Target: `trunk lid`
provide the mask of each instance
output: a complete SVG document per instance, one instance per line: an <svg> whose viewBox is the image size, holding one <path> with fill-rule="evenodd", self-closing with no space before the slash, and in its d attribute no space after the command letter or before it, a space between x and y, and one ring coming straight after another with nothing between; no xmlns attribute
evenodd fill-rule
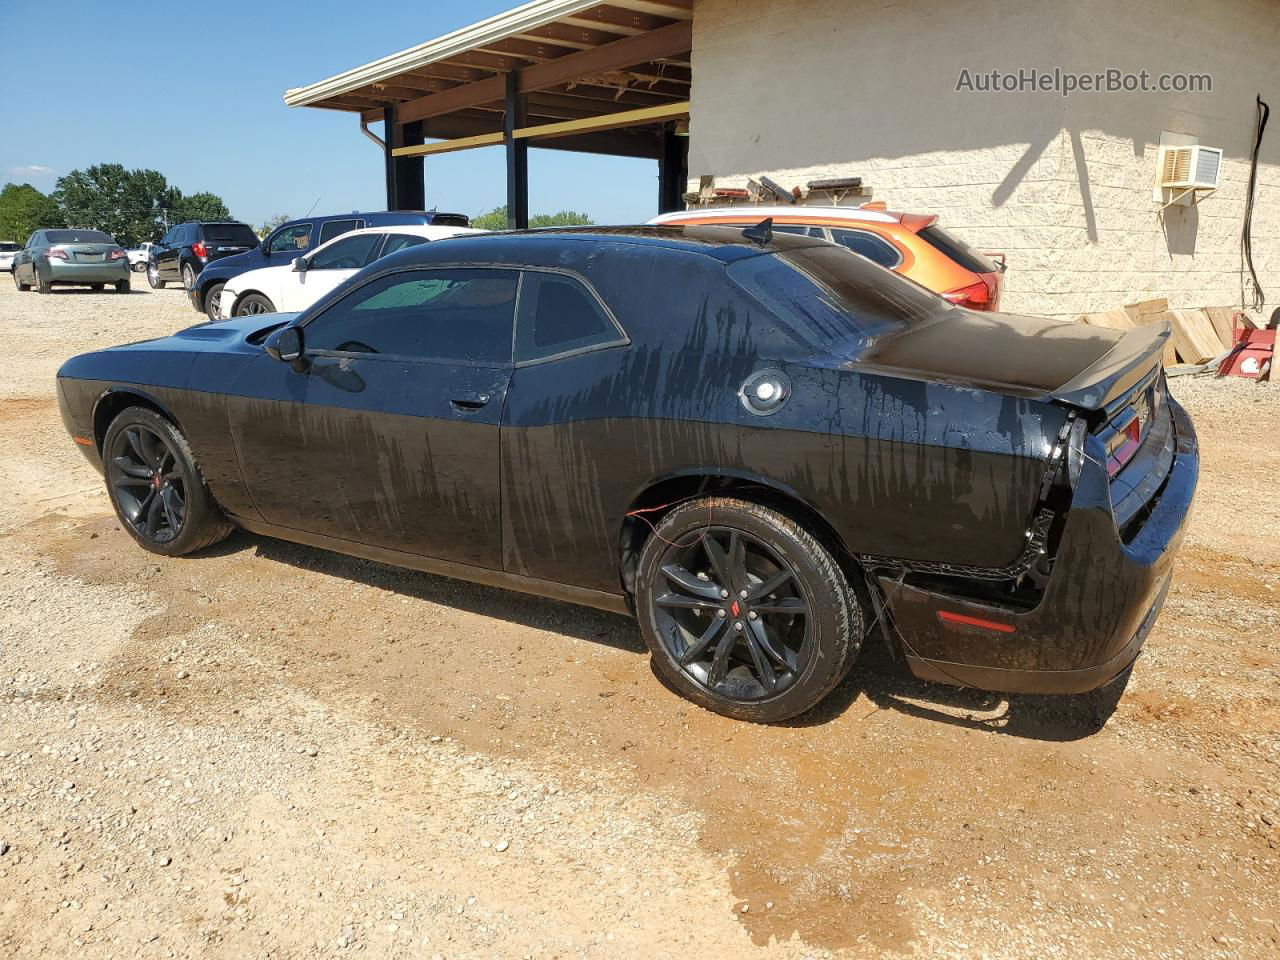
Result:
<svg viewBox="0 0 1280 960"><path fill-rule="evenodd" d="M1138 383L1157 366L1170 331L1168 324L1154 324L1123 333L1105 328L1005 314L952 310L935 321L876 341L859 359L859 366L1045 400L1054 400L1090 411L1100 410Z"/></svg>
<svg viewBox="0 0 1280 960"><path fill-rule="evenodd" d="M82 263L101 263L106 261L113 250L120 249L117 244L99 243L64 243L56 245L66 251L71 262Z"/></svg>

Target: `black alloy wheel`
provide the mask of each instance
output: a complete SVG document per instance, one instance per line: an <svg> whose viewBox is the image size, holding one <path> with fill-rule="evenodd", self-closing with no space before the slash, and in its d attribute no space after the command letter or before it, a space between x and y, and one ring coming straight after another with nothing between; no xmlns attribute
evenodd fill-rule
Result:
<svg viewBox="0 0 1280 960"><path fill-rule="evenodd" d="M222 319L219 311L222 292L225 285L223 282L216 282L209 287L205 295L205 311L206 315L210 321L217 321Z"/></svg>
<svg viewBox="0 0 1280 960"><path fill-rule="evenodd" d="M782 692L796 680L800 663L807 657L810 638L810 606L791 565L761 540L740 530L721 527L706 527L683 538L685 544L668 546L660 568L667 588L653 599L655 621L671 656L694 681L714 693L739 701L759 700Z"/></svg>
<svg viewBox="0 0 1280 960"><path fill-rule="evenodd" d="M228 535L232 527L215 502L193 458L185 437L172 422L148 407L127 407L110 423L102 443L106 483L112 503L123 526L139 545L151 552L169 556L184 555L216 543Z"/></svg>
<svg viewBox="0 0 1280 960"><path fill-rule="evenodd" d="M245 296L236 304L233 312L233 316L252 316L277 312L276 308L268 298L260 294L252 293Z"/></svg>
<svg viewBox="0 0 1280 960"><path fill-rule="evenodd" d="M133 424L117 433L107 459L107 478L115 503L136 534L161 545L173 540L182 532L187 513L185 479L177 461L177 454L159 432L141 424Z"/></svg>
<svg viewBox="0 0 1280 960"><path fill-rule="evenodd" d="M861 602L830 550L791 516L762 504L727 497L688 500L665 515L645 541L636 569L635 609L656 670L677 692L700 705L730 717L757 722L779 722L804 712L819 703L847 673L861 645L863 617Z"/></svg>

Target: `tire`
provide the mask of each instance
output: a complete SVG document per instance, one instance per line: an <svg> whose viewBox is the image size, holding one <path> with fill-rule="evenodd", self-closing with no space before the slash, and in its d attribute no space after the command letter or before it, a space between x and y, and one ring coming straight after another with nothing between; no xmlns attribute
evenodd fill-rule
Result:
<svg viewBox="0 0 1280 960"><path fill-rule="evenodd" d="M656 670L677 692L698 705L731 718L760 723L782 722L809 710L823 700L849 671L860 648L864 619L863 608L832 554L795 520L771 508L735 498L701 498L678 505L663 518L642 549L636 575L636 613Z"/></svg>
<svg viewBox="0 0 1280 960"><path fill-rule="evenodd" d="M114 282L114 288L117 293L130 293L131 289L131 282L128 280Z"/></svg>
<svg viewBox="0 0 1280 960"><path fill-rule="evenodd" d="M92 292L98 293L103 291L106 285L102 283L94 283L89 285Z"/></svg>
<svg viewBox="0 0 1280 960"><path fill-rule="evenodd" d="M102 448L108 494L122 526L144 550L166 556L181 556L200 550L224 539L233 529L215 502L195 462L186 439L173 423L150 408L135 406L124 409L112 422L105 433Z"/></svg>
<svg viewBox="0 0 1280 960"><path fill-rule="evenodd" d="M146 271L147 267L146 263L138 262L130 264L130 268L132 272L141 272Z"/></svg>
<svg viewBox="0 0 1280 960"><path fill-rule="evenodd" d="M17 291L22 292L26 292L30 290L30 284L24 283L19 280L16 269L12 270L13 280Z"/></svg>
<svg viewBox="0 0 1280 960"><path fill-rule="evenodd" d="M189 290L193 289L195 284L195 274L190 264L182 264L181 273L182 281L184 289Z"/></svg>
<svg viewBox="0 0 1280 960"><path fill-rule="evenodd" d="M242 297L235 305L232 315L237 317L277 312L276 307L266 296L258 293L249 293Z"/></svg>
<svg viewBox="0 0 1280 960"><path fill-rule="evenodd" d="M157 266L154 262L150 262L147 266L147 277L149 285L153 289L164 289L167 281L160 279Z"/></svg>
<svg viewBox="0 0 1280 960"><path fill-rule="evenodd" d="M204 295L204 308L206 315L210 321L218 321L222 319L219 314L220 298L225 282L216 282L207 289Z"/></svg>
<svg viewBox="0 0 1280 960"><path fill-rule="evenodd" d="M51 291L51 283L42 276L38 269L33 268L33 272L35 281L35 289L38 294L49 294Z"/></svg>

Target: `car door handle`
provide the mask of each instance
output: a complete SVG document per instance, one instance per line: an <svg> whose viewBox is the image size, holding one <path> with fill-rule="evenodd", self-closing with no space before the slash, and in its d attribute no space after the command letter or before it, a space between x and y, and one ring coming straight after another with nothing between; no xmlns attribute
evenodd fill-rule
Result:
<svg viewBox="0 0 1280 960"><path fill-rule="evenodd" d="M469 394L458 397L452 398L450 402L456 408L463 410L477 410L483 408L489 401L489 396L481 394Z"/></svg>

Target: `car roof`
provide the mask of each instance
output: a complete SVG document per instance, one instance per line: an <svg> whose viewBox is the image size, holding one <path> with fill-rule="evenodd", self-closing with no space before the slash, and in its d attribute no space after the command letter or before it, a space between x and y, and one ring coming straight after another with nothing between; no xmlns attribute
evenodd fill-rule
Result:
<svg viewBox="0 0 1280 960"><path fill-rule="evenodd" d="M479 232L458 237L458 243L449 245L452 250L482 248L497 247L508 255L524 244L534 249L545 244L596 243L607 242L651 246L708 256L726 263L752 256L792 249L829 245L825 240L783 233L776 233L769 242L762 244L746 238L741 227L689 225L645 225L611 226L556 227L516 231ZM427 246L419 246L394 254L400 263L411 260L414 251L425 258ZM477 251L474 256L484 256Z"/></svg>
<svg viewBox="0 0 1280 960"><path fill-rule="evenodd" d="M459 235L489 232L478 228L428 224L387 224L355 229L342 233L326 241L325 245L343 237L362 234L380 234L397 233L437 239Z"/></svg>
<svg viewBox="0 0 1280 960"><path fill-rule="evenodd" d="M702 208L661 214L647 222L654 224L749 217L788 219L817 219L869 223L901 223L904 216L914 215L874 208L803 205L771 205L767 206L741 206Z"/></svg>

